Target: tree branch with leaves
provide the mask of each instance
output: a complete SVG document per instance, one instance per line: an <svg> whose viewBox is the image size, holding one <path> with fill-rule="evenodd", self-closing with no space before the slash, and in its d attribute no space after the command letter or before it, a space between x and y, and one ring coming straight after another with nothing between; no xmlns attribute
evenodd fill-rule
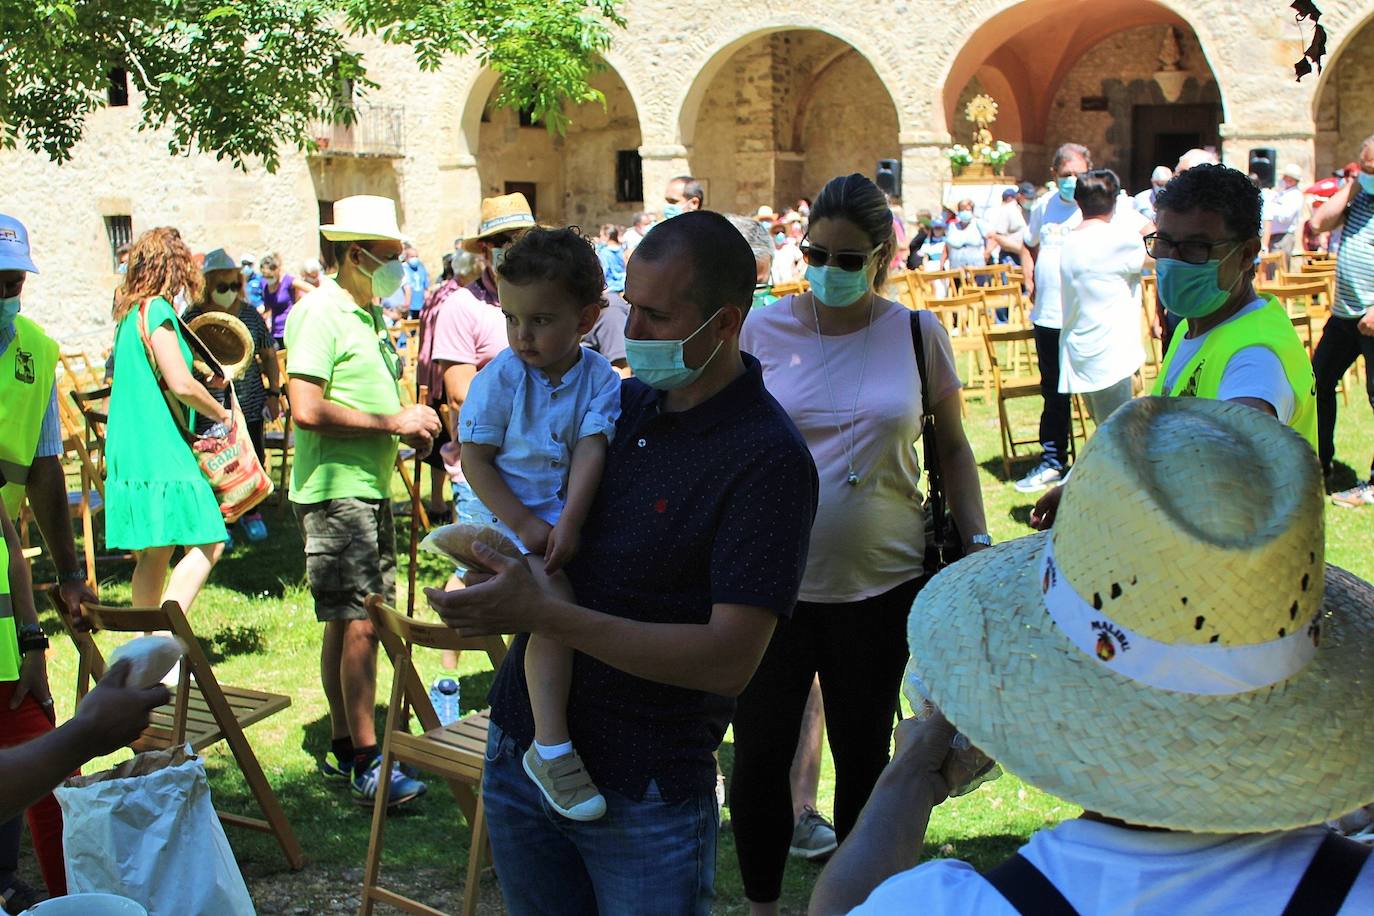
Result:
<svg viewBox="0 0 1374 916"><path fill-rule="evenodd" d="M472 55L501 74L499 104L528 109L552 131L567 128L564 105L605 101L588 82L615 29L624 25L613 0L66 0L61 2L0 0L0 147L23 147L64 162L84 135L88 115L107 104L111 70L122 69L142 97L140 129L167 128L172 155L201 150L245 170L256 164L274 172L283 148L314 149L311 125L322 119L347 123L355 117L352 97L341 88L349 85L362 95L376 89L354 38L374 34L387 43L411 46L421 70L436 71L448 55Z"/></svg>

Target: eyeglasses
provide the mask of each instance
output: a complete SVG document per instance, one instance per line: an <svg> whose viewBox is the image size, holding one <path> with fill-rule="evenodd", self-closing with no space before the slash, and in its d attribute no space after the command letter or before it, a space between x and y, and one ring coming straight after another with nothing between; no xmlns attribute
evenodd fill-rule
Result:
<svg viewBox="0 0 1374 916"><path fill-rule="evenodd" d="M242 282L232 282L230 283L221 283L216 285L216 292L222 294L231 291L239 291L242 287Z"/></svg>
<svg viewBox="0 0 1374 916"><path fill-rule="evenodd" d="M1218 241L1187 240L1177 241L1156 232L1145 236L1143 240L1147 253L1153 258L1177 259L1191 264L1203 264L1210 260L1213 249L1222 246L1236 244L1242 241L1237 239L1226 239Z"/></svg>
<svg viewBox="0 0 1374 916"><path fill-rule="evenodd" d="M841 252L832 252L827 249L807 242L801 245L801 253L806 263L811 266L824 267L831 264L846 272L857 272L863 270L872 254L878 250L877 248L864 252L847 251Z"/></svg>

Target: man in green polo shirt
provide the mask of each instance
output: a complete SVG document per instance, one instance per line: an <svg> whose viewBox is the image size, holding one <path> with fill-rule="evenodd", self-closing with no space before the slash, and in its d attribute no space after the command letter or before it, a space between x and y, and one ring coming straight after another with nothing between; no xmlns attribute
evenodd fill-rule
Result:
<svg viewBox="0 0 1374 916"><path fill-rule="evenodd" d="M398 290L404 277L401 236L392 199L360 195L335 202L335 222L320 231L334 245L338 274L301 299L292 310L285 327L289 400L297 430L290 498L304 534L307 572L317 619L325 624L320 673L331 717L333 764L326 758L319 769L330 781L349 782L356 802L371 806L377 791L380 763L374 722L377 638L364 610L364 599L370 592L390 597L394 589L395 548L389 489L399 439L427 454L440 425L436 412L423 404L402 409L399 385L401 361L390 343L378 302ZM397 806L424 793L426 786L393 767L387 804Z"/></svg>

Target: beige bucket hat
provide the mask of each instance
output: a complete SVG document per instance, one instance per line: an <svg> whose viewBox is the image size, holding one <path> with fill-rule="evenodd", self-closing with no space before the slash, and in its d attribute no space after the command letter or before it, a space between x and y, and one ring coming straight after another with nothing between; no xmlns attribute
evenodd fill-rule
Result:
<svg viewBox="0 0 1374 916"><path fill-rule="evenodd" d="M462 247L472 253L479 253L478 242L483 239L505 233L534 228L536 224L532 211L524 195L519 192L482 200L478 231L474 236L464 239Z"/></svg>
<svg viewBox="0 0 1374 916"><path fill-rule="evenodd" d="M320 226L320 232L330 241L380 240L403 241L398 224L395 201L389 198L371 195L357 195L336 200L333 207L334 223Z"/></svg>
<svg viewBox="0 0 1374 916"><path fill-rule="evenodd" d="M1310 446L1289 428L1246 406L1202 399L1141 398L1117 411L1086 445L1064 493L1054 529L976 553L936 576L919 595L909 619L908 699L929 698L980 748L1027 781L1090 810L1142 826L1221 833L1281 830L1321 822L1374 800L1374 758L1366 744L1374 712L1374 586L1324 561L1322 476Z"/></svg>

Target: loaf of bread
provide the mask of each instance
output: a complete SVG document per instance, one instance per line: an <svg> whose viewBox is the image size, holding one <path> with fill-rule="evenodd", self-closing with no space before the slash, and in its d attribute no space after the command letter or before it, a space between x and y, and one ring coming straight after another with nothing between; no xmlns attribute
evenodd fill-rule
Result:
<svg viewBox="0 0 1374 916"><path fill-rule="evenodd" d="M519 548L508 538L494 528L471 524L460 523L441 526L431 531L420 544L421 548L448 558L465 568L493 572L490 568L474 555L472 548L473 542L480 542L500 553L515 558L522 556Z"/></svg>
<svg viewBox="0 0 1374 916"><path fill-rule="evenodd" d="M131 667L125 683L128 687L145 688L157 684L185 655L185 647L178 638L168 635L150 635L135 638L115 649L109 660L110 667L122 660L130 661Z"/></svg>

